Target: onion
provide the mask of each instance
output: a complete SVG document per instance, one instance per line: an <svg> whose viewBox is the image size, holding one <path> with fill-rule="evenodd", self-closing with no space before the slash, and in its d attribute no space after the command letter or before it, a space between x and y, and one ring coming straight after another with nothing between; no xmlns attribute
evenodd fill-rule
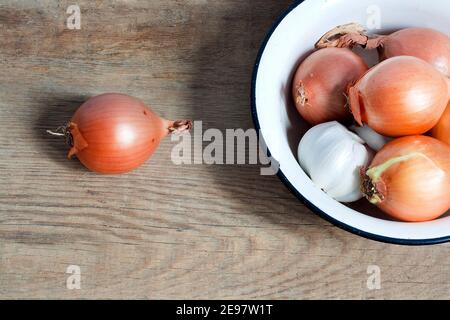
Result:
<svg viewBox="0 0 450 320"><path fill-rule="evenodd" d="M294 78L293 85L293 95L296 106L299 112L306 121L313 125L331 121L346 121L351 119L351 115L346 106L345 90L349 82L356 81L366 72L368 68L364 61L357 55L348 49L329 48L314 52L308 57L303 62L299 67Z"/></svg>
<svg viewBox="0 0 450 320"><path fill-rule="evenodd" d="M443 33L429 28L406 28L386 36L382 36L376 35L371 39L362 26L353 23L344 26L340 26L332 30L322 37L316 45L317 48L332 47L351 47L359 45L367 49L378 49L381 61L382 60L397 56L413 56L424 60L432 65L446 76L450 78L450 37Z"/></svg>
<svg viewBox="0 0 450 320"><path fill-rule="evenodd" d="M68 156L70 158L75 155L90 170L105 174L113 174L129 172L143 164L154 152L163 138L170 133L188 131L191 126L191 121L170 121L162 119L141 101L135 98L121 94L108 93L94 97L85 102L76 112L68 125L60 128L56 132L48 131L54 135L65 135L71 146Z"/></svg>
<svg viewBox="0 0 450 320"><path fill-rule="evenodd" d="M432 132L432 136L450 145L450 103L449 103L444 113L440 119L437 125L433 128Z"/></svg>
<svg viewBox="0 0 450 320"><path fill-rule="evenodd" d="M361 125L366 123L377 132L382 135L395 137L422 134L433 128L438 122L446 107L450 96L449 92L450 80L445 77L424 61L414 57L402 56L387 59L370 70L355 84L349 87L349 97L350 107L357 123Z"/></svg>
<svg viewBox="0 0 450 320"><path fill-rule="evenodd" d="M410 136L397 139L389 143L377 154L368 170L363 170L363 177L362 190L367 199L388 214L399 220L413 222L429 221L437 218L444 214L450 207L450 147L436 139L424 136Z"/></svg>

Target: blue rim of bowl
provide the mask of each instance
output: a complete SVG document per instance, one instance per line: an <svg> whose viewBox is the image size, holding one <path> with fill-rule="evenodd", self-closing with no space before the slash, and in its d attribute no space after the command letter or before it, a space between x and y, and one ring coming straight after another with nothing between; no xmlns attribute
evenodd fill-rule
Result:
<svg viewBox="0 0 450 320"><path fill-rule="evenodd" d="M301 201L311 210L322 218L336 226L344 230L354 234L368 239L391 244L415 246L434 245L450 242L450 236L428 239L404 239L387 237L367 232L356 228L342 222L332 217L314 205L299 192L291 183L284 174L280 168L277 175L286 187ZM274 32L287 15L301 4L305 0L297 0L292 3L278 18L274 23L265 37L258 53L254 68L252 77L251 100L251 108L252 116L255 128L259 131L261 129L256 108L256 83L260 62L269 40ZM270 155L270 151L267 147L267 154Z"/></svg>

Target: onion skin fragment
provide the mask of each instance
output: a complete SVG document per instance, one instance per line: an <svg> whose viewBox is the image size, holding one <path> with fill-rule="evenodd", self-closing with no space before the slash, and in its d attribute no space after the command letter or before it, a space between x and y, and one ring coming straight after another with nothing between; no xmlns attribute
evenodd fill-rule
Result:
<svg viewBox="0 0 450 320"><path fill-rule="evenodd" d="M350 24L341 25L334 28L329 31L322 36L315 45L316 49L331 48L352 48L357 45L364 47L366 46L369 39L370 39L366 32L365 28L361 25L356 23L348 23Z"/></svg>
<svg viewBox="0 0 450 320"><path fill-rule="evenodd" d="M87 142L83 137L78 128L78 126L76 123L70 122L67 127L67 129L70 133L71 141L72 141L72 145L67 156L69 160L70 159L78 153L79 153L89 146Z"/></svg>
<svg viewBox="0 0 450 320"><path fill-rule="evenodd" d="M446 213L450 208L450 147L434 138L423 136L410 136L397 139L389 143L377 154L369 168L362 170L362 192L370 202L397 220L408 222L421 222L434 220Z"/></svg>

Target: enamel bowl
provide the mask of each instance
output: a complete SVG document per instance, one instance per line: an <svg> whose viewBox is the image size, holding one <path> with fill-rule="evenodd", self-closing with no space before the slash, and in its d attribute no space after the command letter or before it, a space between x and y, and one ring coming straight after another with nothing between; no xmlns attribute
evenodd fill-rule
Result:
<svg viewBox="0 0 450 320"><path fill-rule="evenodd" d="M349 205L338 203L315 186L299 165L296 157L298 144L308 127L298 114L291 100L291 79L298 65L312 50L316 41L326 32L336 26L356 21L362 25L382 28L372 32L381 33L412 26L431 27L450 35L450 2L439 0L358 0L307 0L294 3L276 22L265 39L258 56L253 76L252 91L252 111L255 125L260 131L269 153L281 165L277 174L290 190L313 211L334 224L346 230L367 238L390 243L412 245L436 244L450 241L450 214L434 221L423 223L407 223L393 221L365 200ZM374 59L377 53L373 53L367 59Z"/></svg>

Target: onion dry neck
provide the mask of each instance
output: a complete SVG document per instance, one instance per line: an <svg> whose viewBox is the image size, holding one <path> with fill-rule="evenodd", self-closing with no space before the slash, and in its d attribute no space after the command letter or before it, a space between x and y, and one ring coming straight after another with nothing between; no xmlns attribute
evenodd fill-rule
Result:
<svg viewBox="0 0 450 320"><path fill-rule="evenodd" d="M73 146L73 137L69 129L70 124L69 123L67 124L59 127L54 130L46 130L46 132L50 135L57 137L64 137L67 145L72 146Z"/></svg>

